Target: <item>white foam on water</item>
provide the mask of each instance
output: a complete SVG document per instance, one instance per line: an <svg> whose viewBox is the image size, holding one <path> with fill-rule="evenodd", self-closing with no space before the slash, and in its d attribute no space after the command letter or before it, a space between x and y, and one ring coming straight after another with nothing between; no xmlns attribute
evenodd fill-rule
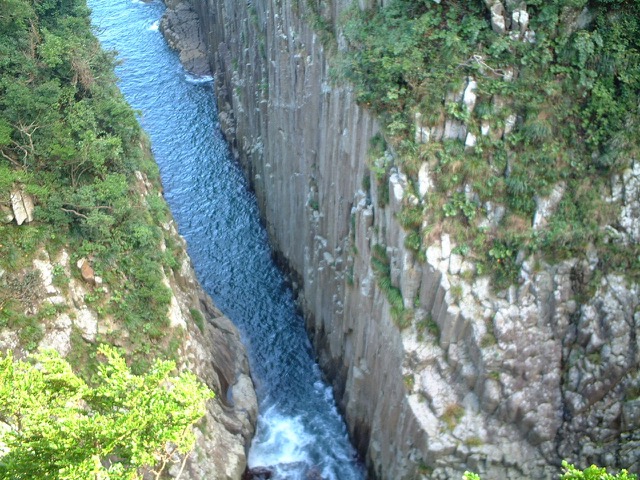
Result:
<svg viewBox="0 0 640 480"><path fill-rule="evenodd" d="M304 464L311 466L311 462L306 452L306 447L314 440L313 435L306 431L301 417L284 416L277 411L275 406L268 409L259 417L257 431L249 454L248 463L250 468L261 466L268 466L277 472L284 473L292 467Z"/></svg>
<svg viewBox="0 0 640 480"><path fill-rule="evenodd" d="M154 21L148 28L148 30L153 31L158 31L159 27L159 21Z"/></svg>
<svg viewBox="0 0 640 480"><path fill-rule="evenodd" d="M192 74L185 72L185 78L188 83L195 84L202 84L209 83L213 81L213 77L209 75L204 75L200 76Z"/></svg>

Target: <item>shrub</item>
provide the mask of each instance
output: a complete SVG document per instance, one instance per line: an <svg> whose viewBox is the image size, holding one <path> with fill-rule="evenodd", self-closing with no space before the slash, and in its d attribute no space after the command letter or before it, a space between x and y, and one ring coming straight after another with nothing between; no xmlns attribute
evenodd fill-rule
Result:
<svg viewBox="0 0 640 480"><path fill-rule="evenodd" d="M98 367L96 386L90 386L73 373L69 364L54 351L41 353L26 361L14 361L11 355L0 360L0 415L11 428L0 430L0 440L5 447L0 455L0 477L5 478L113 478L142 479L145 472L155 467L155 474L159 477L166 464L174 462L175 453L186 454L193 448L195 440L191 428L205 413L205 403L214 394L192 374L185 372L177 376L170 376L176 364L166 361L156 361L146 375L136 376L129 371L123 357L112 348L104 346L97 351L103 358Z"/></svg>

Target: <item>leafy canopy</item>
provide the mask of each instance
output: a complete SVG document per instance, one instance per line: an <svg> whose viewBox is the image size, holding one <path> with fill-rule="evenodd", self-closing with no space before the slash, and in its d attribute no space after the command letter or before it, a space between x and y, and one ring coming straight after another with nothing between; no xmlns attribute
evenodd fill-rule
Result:
<svg viewBox="0 0 640 480"><path fill-rule="evenodd" d="M157 360L146 375L135 375L131 373L123 358L113 347L101 346L98 351L102 358L97 370L95 386L90 386L72 371L70 365L53 350L46 351L24 361L14 361L11 353L0 361L0 420L3 424L0 430L0 478L23 479L29 478L71 480L99 479L104 480L140 480L145 472L151 472L158 478L168 462L174 460L176 453L186 455L194 446L192 427L205 413L205 402L215 395L190 372L183 372L177 376L170 375L175 368L175 362Z"/></svg>
<svg viewBox="0 0 640 480"><path fill-rule="evenodd" d="M584 470L577 469L574 465L570 464L566 461L562 461L562 465L564 472L560 475L560 480L637 480L637 474L631 474L626 470L622 470L616 474L612 474L607 472L606 468L599 467L595 465L592 465ZM466 471L463 476L463 480L481 480L480 475Z"/></svg>

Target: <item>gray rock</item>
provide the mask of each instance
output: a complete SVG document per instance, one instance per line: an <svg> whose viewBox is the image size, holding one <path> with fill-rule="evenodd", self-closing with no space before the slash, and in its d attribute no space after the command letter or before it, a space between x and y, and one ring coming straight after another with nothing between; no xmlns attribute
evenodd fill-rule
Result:
<svg viewBox="0 0 640 480"><path fill-rule="evenodd" d="M536 205L536 210L533 221L533 228L537 230L543 227L547 224L548 220L555 210L557 206L563 197L566 185L563 181L555 185L550 195L544 198L537 196L535 197Z"/></svg>
<svg viewBox="0 0 640 480"><path fill-rule="evenodd" d="M160 29L170 46L179 52L181 62L188 71L194 74L202 76L208 76L212 74L208 62L206 51L206 47L200 25L198 16L192 7L189 2L173 0L165 12L160 23Z"/></svg>
<svg viewBox="0 0 640 480"><path fill-rule="evenodd" d="M13 215L18 225L22 225L24 223L28 223L33 221L33 217L34 205L32 197L19 189L15 189L11 191L10 197L11 199L11 204L13 211Z"/></svg>
<svg viewBox="0 0 640 480"><path fill-rule="evenodd" d="M640 162L634 162L631 168L627 169L622 175L623 193L622 197L623 203L620 215L620 225L624 228L628 241L636 243L640 243L640 223L637 218L640 218Z"/></svg>
<svg viewBox="0 0 640 480"><path fill-rule="evenodd" d="M491 24L493 31L499 34L506 34L506 29L505 10L503 5L497 0L490 8L491 20Z"/></svg>
<svg viewBox="0 0 640 480"><path fill-rule="evenodd" d="M463 102L466 108L469 113L473 112L476 102L477 97L475 93L477 89L477 83L472 77L468 77L468 82L463 94Z"/></svg>
<svg viewBox="0 0 640 480"><path fill-rule="evenodd" d="M512 30L518 31L522 36L525 33L529 24L529 15L526 10L522 9L512 11Z"/></svg>

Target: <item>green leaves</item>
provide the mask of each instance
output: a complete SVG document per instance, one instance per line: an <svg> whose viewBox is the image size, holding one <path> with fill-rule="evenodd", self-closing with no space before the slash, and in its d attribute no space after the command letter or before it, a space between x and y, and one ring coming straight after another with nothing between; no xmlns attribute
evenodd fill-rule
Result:
<svg viewBox="0 0 640 480"><path fill-rule="evenodd" d="M162 470L176 452L186 454L193 448L194 438L191 427L206 413L205 403L215 395L188 371L174 377L175 363L167 361L156 361L147 374L139 376L131 374L123 357L112 347L102 346L99 350L102 359L98 369L95 387L91 387L73 373L69 364L54 351L46 351L26 361L14 361L11 355L0 360L0 419L11 428L0 431L0 441L7 446L0 458L0 478L45 478L65 480L94 478L109 479L140 479L145 469L156 467Z"/></svg>
<svg viewBox="0 0 640 480"><path fill-rule="evenodd" d="M458 215L458 213L462 213L465 218L470 222L476 217L477 211L479 206L467 198L463 192L455 192L449 201L443 205L443 210L445 217L453 217Z"/></svg>
<svg viewBox="0 0 640 480"><path fill-rule="evenodd" d="M40 56L44 62L48 67L53 68L61 64L65 61L66 51L66 46L64 40L60 37L54 34L50 33L47 29L43 29L44 40L39 49Z"/></svg>
<svg viewBox="0 0 640 480"><path fill-rule="evenodd" d="M595 465L592 465L583 471L576 468L565 460L562 461L562 467L564 471L560 478L562 480L637 480L637 475L628 473L627 470L622 470L616 474L612 474L607 472L606 468L602 468ZM465 480L481 480L479 475L466 471L461 479Z"/></svg>

